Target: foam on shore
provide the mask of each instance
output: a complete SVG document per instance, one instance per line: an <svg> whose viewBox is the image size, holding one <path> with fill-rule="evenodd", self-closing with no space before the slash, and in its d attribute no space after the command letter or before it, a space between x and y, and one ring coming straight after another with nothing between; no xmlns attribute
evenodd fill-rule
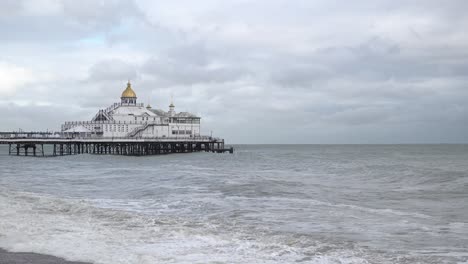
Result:
<svg viewBox="0 0 468 264"><path fill-rule="evenodd" d="M280 235L262 234L260 229L257 234L250 234L241 227L226 232L221 224L211 223L202 224L181 218L159 218L111 209L96 208L88 201L72 199L65 199L29 193L15 193L4 191L0 193L0 218L3 222L0 226L0 247L15 252L32 252L57 256L76 261L82 261L100 264L139 263L278 263L304 262L309 263L369 263L353 248L330 249L329 245L300 236L287 238Z"/></svg>

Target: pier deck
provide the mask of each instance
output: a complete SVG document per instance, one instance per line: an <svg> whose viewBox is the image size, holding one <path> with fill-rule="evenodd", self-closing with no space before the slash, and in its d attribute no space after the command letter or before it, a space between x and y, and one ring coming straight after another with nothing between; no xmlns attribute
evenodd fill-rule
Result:
<svg viewBox="0 0 468 264"><path fill-rule="evenodd" d="M50 134L13 134L4 132L0 134L0 145L9 145L9 155L25 156L48 157L83 154L120 155L140 156L179 153L206 152L223 153L227 152L232 154L234 151L233 147L225 148L223 139L202 136L198 137L189 137L135 138L74 138L54 137Z"/></svg>

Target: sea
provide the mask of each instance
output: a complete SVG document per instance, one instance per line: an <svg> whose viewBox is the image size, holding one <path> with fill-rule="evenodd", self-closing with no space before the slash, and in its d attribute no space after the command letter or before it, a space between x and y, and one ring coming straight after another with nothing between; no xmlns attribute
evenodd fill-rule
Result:
<svg viewBox="0 0 468 264"><path fill-rule="evenodd" d="M98 264L201 263L406 263L468 263L468 145L235 145L235 154L196 153L138 157L120 156L82 155L48 158L8 156L8 148L0 145L0 248L16 252L34 252Z"/></svg>

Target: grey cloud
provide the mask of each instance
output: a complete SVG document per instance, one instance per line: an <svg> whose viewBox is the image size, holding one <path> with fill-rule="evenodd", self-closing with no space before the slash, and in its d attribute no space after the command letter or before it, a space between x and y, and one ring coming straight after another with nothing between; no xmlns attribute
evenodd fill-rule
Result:
<svg viewBox="0 0 468 264"><path fill-rule="evenodd" d="M116 59L101 61L95 64L90 68L89 73L89 82L112 81L124 79L133 80L137 79L137 67L134 66L124 61Z"/></svg>
<svg viewBox="0 0 468 264"><path fill-rule="evenodd" d="M0 19L3 18L11 17L17 15L22 8L22 4L21 1L17 0L3 0L1 4L0 13Z"/></svg>
<svg viewBox="0 0 468 264"><path fill-rule="evenodd" d="M145 20L145 16L138 8L133 1L121 0L112 0L94 1L90 0L80 1L67 0L48 3L59 6L57 12L49 14L30 14L25 11L25 6L29 3L35 3L30 0L24 0L12 1L2 1L0 15L0 40L11 42L20 42L24 41L33 42L39 45L46 43L50 43L79 40L85 38L92 38L104 33L114 30L127 20ZM38 9L42 7L38 6L34 7ZM48 9L45 5L43 8Z"/></svg>
<svg viewBox="0 0 468 264"><path fill-rule="evenodd" d="M25 131L43 131L47 130L52 131L57 131L57 128L66 120L75 120L82 117L83 115L87 115L86 111L71 107L67 108L67 111L63 111L63 106L47 106L34 104L24 105L20 105L13 103L8 103L6 104L0 104L0 110L3 114L2 121L0 128L3 131L17 131L21 129Z"/></svg>
<svg viewBox="0 0 468 264"><path fill-rule="evenodd" d="M77 22L82 26L89 27L95 30L108 30L120 25L123 20L131 18L144 18L143 14L132 0L107 0L103 1L85 0L78 1L72 0L62 0L64 16L69 18Z"/></svg>
<svg viewBox="0 0 468 264"><path fill-rule="evenodd" d="M117 101L127 79L131 78L140 101L165 108L173 93L177 109L192 111L202 116L204 133L211 131L237 143L299 143L468 142L467 78L468 58L466 47L468 40L462 29L468 26L463 11L468 7L465 1L451 1L442 5L437 1L359 1L350 5L339 1L275 1L213 2L207 1L187 2L184 8L158 2L156 11L151 8L153 1L70 1L62 1L60 12L48 15L27 15L15 1L6 1L0 14L0 47L8 51L8 60L52 76L18 88L13 96L0 100L0 110L12 116L2 118L1 130L19 127L48 127L69 119L89 119L96 110ZM49 106L40 106L31 102L45 102Z"/></svg>
<svg viewBox="0 0 468 264"><path fill-rule="evenodd" d="M458 55L447 56L442 59L424 55L412 54L410 50L404 50L404 55L402 49L398 44L375 37L356 46L332 47L317 50L313 53L297 59L296 65L304 65L296 69L290 68L283 71L286 82L294 85L295 81L304 84L325 78L346 78L359 80L380 81L395 79L408 81L425 79L429 77L434 78L447 76L456 77L464 76L463 71L468 65L461 57L467 56L461 51ZM448 59L449 57L458 63L447 63L443 61ZM287 62L295 64L291 60ZM278 72L283 69L277 69Z"/></svg>
<svg viewBox="0 0 468 264"><path fill-rule="evenodd" d="M195 47L189 46L170 50L167 54L148 60L142 68L143 72L151 75L160 80L164 85L174 85L176 84L187 85L203 83L219 83L236 81L248 74L247 70L236 65L232 62L221 59L214 54L207 51L205 47L201 46Z"/></svg>
<svg viewBox="0 0 468 264"><path fill-rule="evenodd" d="M322 120L326 122L331 122L343 125L345 124L354 126L368 124L375 124L384 123L391 119L393 114L395 114L395 110L390 107L386 106L366 106L362 105L355 108L347 108L342 111L334 113L330 115L326 115L322 116Z"/></svg>

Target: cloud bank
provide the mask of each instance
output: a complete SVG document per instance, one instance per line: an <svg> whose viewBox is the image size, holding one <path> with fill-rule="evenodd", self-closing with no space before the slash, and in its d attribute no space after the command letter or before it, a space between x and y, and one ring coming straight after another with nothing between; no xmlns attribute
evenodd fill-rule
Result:
<svg viewBox="0 0 468 264"><path fill-rule="evenodd" d="M454 0L440 5L440 0L377 1L364 0L347 3L339 1L222 0L183 1L63 0L4 0L0 5L0 110L3 114L0 130L33 129L57 130L64 120L89 120L96 111L118 100L127 80L131 79L140 101L166 110L172 94L177 110L194 112L202 116L203 133L221 136L234 143L451 143L468 142L468 35L468 18L464 12L468 7L468 2Z"/></svg>

